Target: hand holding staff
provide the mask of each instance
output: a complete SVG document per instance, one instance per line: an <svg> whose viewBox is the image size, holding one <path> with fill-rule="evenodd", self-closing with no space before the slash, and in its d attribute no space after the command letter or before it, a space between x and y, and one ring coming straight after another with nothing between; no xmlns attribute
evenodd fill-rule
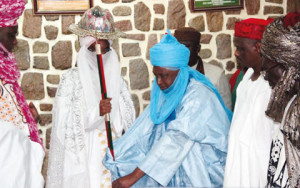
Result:
<svg viewBox="0 0 300 188"><path fill-rule="evenodd" d="M97 41L96 43L96 49L97 59L98 69L100 81L100 85L102 97L102 99L108 99L107 97L107 93L105 79L103 62L102 57L101 48L100 43L99 45ZM112 137L111 126L110 122L110 118L109 113L104 113L103 114L105 114L105 122L106 126L107 140L108 146L110 150L110 151L114 161L115 160L114 155ZM107 102L107 100L102 100L102 102L104 101L104 103ZM110 101L110 100L108 101L109 103ZM100 112L101 114L102 114L102 112Z"/></svg>
<svg viewBox="0 0 300 188"><path fill-rule="evenodd" d="M110 102L112 99L110 98L106 98L108 99L104 99L100 100L100 116L102 116L106 114L109 114L111 112L112 106Z"/></svg>

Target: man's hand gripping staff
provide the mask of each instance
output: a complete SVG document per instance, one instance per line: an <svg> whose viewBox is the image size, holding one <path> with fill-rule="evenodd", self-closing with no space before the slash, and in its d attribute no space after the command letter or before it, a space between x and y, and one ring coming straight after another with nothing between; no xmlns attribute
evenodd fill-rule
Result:
<svg viewBox="0 0 300 188"><path fill-rule="evenodd" d="M102 100L100 103L100 105L102 101L103 103L107 102L111 102L109 101L112 100L107 98L107 93L105 79L104 69L102 57L101 48L100 43L99 45L97 41L95 45L96 52L98 69L100 81L100 86L101 90ZM111 129L110 118L109 113L102 114L100 109L100 115L104 115L105 117L105 123L106 127L107 139L108 146L110 150L112 156L115 161L114 155L112 137L112 133ZM109 109L107 110L104 109L106 108L102 108L103 111L110 111ZM108 100L105 100L106 99Z"/></svg>

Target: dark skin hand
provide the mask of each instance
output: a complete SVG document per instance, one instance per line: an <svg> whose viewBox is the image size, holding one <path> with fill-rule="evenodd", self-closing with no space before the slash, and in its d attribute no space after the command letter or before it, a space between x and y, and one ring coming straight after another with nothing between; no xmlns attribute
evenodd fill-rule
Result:
<svg viewBox="0 0 300 188"><path fill-rule="evenodd" d="M113 99L109 98L108 99L104 99L100 100L99 109L100 107L100 116L102 116L106 114L111 112L112 107L110 101Z"/></svg>
<svg viewBox="0 0 300 188"><path fill-rule="evenodd" d="M141 170L138 168L136 168L132 173L118 179L114 181L113 180L112 187L115 188L128 188L138 181L141 178L146 174Z"/></svg>
<svg viewBox="0 0 300 188"><path fill-rule="evenodd" d="M38 123L40 119L40 117L37 110L35 106L31 101L29 104L29 108L31 112L36 123Z"/></svg>

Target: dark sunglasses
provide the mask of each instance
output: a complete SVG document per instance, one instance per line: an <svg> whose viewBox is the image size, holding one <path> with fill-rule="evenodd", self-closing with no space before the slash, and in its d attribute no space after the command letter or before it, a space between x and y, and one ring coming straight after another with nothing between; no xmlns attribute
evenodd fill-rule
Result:
<svg viewBox="0 0 300 188"><path fill-rule="evenodd" d="M109 45L108 47L107 47L104 49L102 49L102 54L104 54L110 51L111 49ZM93 48L89 47L88 50L92 52L95 52L95 48Z"/></svg>
<svg viewBox="0 0 300 188"><path fill-rule="evenodd" d="M262 71L261 70L261 74L262 74L264 78L266 78L267 72L271 71L271 70L280 65L280 64L277 63L268 68Z"/></svg>

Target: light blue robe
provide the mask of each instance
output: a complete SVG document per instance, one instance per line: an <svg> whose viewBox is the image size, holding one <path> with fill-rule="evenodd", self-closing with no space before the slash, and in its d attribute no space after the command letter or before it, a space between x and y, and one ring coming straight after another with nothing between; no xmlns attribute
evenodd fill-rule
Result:
<svg viewBox="0 0 300 188"><path fill-rule="evenodd" d="M131 173L137 167L147 174L132 186L135 187L156 187L161 186L184 187L222 187L227 151L228 134L230 121L216 94L203 84L191 78L185 94L173 113L164 123L157 125L153 124L150 117L150 107L146 108L145 110L125 134L114 142L115 161L114 162L108 149L104 161L104 165L112 172L112 181Z"/></svg>

